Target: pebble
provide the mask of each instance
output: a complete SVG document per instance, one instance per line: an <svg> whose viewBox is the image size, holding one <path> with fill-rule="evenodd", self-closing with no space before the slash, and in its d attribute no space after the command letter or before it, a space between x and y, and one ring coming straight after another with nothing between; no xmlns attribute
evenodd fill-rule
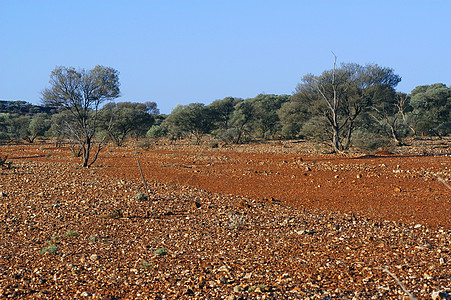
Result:
<svg viewBox="0 0 451 300"><path fill-rule="evenodd" d="M451 299L451 297L447 292L443 291L436 291L434 292L433 292L431 296L433 300L439 300L444 299L448 300Z"/></svg>
<svg viewBox="0 0 451 300"><path fill-rule="evenodd" d="M99 256L95 254L92 254L90 257L91 260L94 261L98 260L99 258Z"/></svg>
<svg viewBox="0 0 451 300"><path fill-rule="evenodd" d="M239 292L243 290L243 288L242 287L238 285L239 286L235 286L233 289L234 292Z"/></svg>
<svg viewBox="0 0 451 300"><path fill-rule="evenodd" d="M91 296L91 293L86 291L84 292L82 292L81 295L82 297L86 297Z"/></svg>

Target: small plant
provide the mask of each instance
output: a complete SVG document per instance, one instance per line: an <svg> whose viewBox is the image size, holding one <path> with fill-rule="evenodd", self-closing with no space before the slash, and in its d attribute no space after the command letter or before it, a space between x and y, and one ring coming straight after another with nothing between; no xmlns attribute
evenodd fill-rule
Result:
<svg viewBox="0 0 451 300"><path fill-rule="evenodd" d="M59 238L56 236L52 236L50 240L49 240L45 242L49 245L55 245L59 243Z"/></svg>
<svg viewBox="0 0 451 300"><path fill-rule="evenodd" d="M113 208L112 213L111 213L107 215L102 215L101 218L110 219L118 219L123 217L123 214L121 210L119 209L114 209Z"/></svg>
<svg viewBox="0 0 451 300"><path fill-rule="evenodd" d="M267 289L267 285L263 284L258 284L260 285L255 285L248 288L248 291L251 292L255 291L258 287L261 291L263 291Z"/></svg>
<svg viewBox="0 0 451 300"><path fill-rule="evenodd" d="M12 162L11 164L11 162L7 162L7 160L8 156L6 155L5 157L1 157L0 155L0 167L3 169L11 169Z"/></svg>
<svg viewBox="0 0 451 300"><path fill-rule="evenodd" d="M219 146L218 142L210 142L209 145L210 148L219 148Z"/></svg>
<svg viewBox="0 0 451 300"><path fill-rule="evenodd" d="M149 149L154 147L155 146L155 142L151 140L146 138L147 139L143 139L139 141L138 146L138 147L142 148L146 150L150 150Z"/></svg>
<svg viewBox="0 0 451 300"><path fill-rule="evenodd" d="M79 235L80 234L79 232L75 230L70 229L63 235L66 237L75 237Z"/></svg>
<svg viewBox="0 0 451 300"><path fill-rule="evenodd" d="M48 158L52 156L50 153L46 153L45 156Z"/></svg>
<svg viewBox="0 0 451 300"><path fill-rule="evenodd" d="M139 192L139 194L138 192L134 198L136 199L134 200L143 201L148 200L148 196L143 192Z"/></svg>
<svg viewBox="0 0 451 300"><path fill-rule="evenodd" d="M89 237L89 241L93 242L97 242L99 239L98 235L94 234L93 234Z"/></svg>
<svg viewBox="0 0 451 300"><path fill-rule="evenodd" d="M140 268L148 270L152 268L152 264L148 262L145 261L141 263Z"/></svg>
<svg viewBox="0 0 451 300"><path fill-rule="evenodd" d="M55 254L57 253L59 249L58 248L56 245L51 245L47 247L45 247L38 253L43 254L48 253Z"/></svg>
<svg viewBox="0 0 451 300"><path fill-rule="evenodd" d="M232 229L242 229L244 226L246 221L244 217L240 215L236 214L230 214L229 217L229 228Z"/></svg>
<svg viewBox="0 0 451 300"><path fill-rule="evenodd" d="M167 252L164 247L162 247L154 251L154 254L162 256L162 255L166 255L167 253Z"/></svg>

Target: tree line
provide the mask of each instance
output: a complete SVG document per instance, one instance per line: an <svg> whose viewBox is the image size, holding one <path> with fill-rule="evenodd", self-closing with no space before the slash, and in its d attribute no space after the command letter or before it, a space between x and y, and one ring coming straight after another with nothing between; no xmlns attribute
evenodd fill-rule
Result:
<svg viewBox="0 0 451 300"><path fill-rule="evenodd" d="M334 152L342 152L354 147L373 149L388 143L399 146L407 136L425 135L446 136L451 134L451 89L443 83L418 86L408 94L397 92L396 87L402 78L391 69L374 64L361 65L354 63L337 64L336 57L332 68L318 75L306 74L295 88L293 95L260 94L255 97L246 99L231 97L213 101L209 104L195 103L176 106L169 115L161 115L155 102L136 103L130 102L111 102L120 96L119 72L113 68L98 66L91 70L58 67L51 73L49 87L42 91L42 107L31 106L25 102L0 101L0 142L21 141L32 143L39 137L54 137L57 142L67 141L74 153L83 157L83 166L88 166L95 162L98 154L106 143L112 142L121 147L128 138L146 138L156 140L162 137L173 139L190 137L198 145L206 135L225 143L244 143L256 140L283 139L305 139L326 143L331 146Z"/></svg>

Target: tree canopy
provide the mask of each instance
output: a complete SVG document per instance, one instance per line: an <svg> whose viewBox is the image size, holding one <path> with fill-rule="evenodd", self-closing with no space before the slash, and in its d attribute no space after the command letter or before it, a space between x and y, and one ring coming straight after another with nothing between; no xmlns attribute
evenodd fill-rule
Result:
<svg viewBox="0 0 451 300"><path fill-rule="evenodd" d="M50 87L42 90L42 98L43 104L51 106L62 107L68 111L74 117L72 122L65 122L66 132L67 137L76 141L82 151L83 157L83 166L88 167L94 163L101 148L103 139L96 142L96 135L98 128L98 112L100 105L106 101L112 100L118 97L120 93L118 71L109 67L97 66L90 70L80 69L78 71L71 67L60 67L55 68L51 73L50 78ZM95 143L97 144L97 150L93 158L90 162L90 153L92 148Z"/></svg>

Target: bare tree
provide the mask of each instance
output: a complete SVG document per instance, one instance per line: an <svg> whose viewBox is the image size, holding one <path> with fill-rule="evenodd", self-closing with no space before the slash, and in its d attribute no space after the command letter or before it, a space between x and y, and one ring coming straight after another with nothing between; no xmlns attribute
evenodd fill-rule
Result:
<svg viewBox="0 0 451 300"><path fill-rule="evenodd" d="M97 159L99 153L105 141L107 134L100 138L97 137L98 129L98 112L102 103L116 98L120 95L118 71L112 68L101 66L97 66L91 70L80 69L78 71L71 67L68 68L59 66L55 68L50 75L50 88L47 88L42 91L42 100L44 105L62 107L69 112L72 117L65 122L67 137L73 139L79 146L82 152L83 166L88 167L92 165ZM90 161L90 151L96 148L94 155Z"/></svg>

